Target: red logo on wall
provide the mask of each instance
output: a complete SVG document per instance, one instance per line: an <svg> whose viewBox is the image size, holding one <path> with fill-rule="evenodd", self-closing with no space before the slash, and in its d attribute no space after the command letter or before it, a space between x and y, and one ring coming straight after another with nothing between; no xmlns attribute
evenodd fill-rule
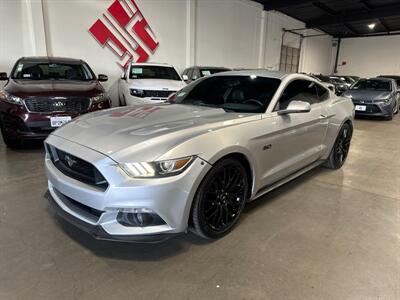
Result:
<svg viewBox="0 0 400 300"><path fill-rule="evenodd" d="M141 12L135 0L115 0L108 8L106 12L89 28L89 31L102 47L108 47L119 59L118 64L124 69L130 61L141 62L146 62L151 54L153 54L159 45L146 19Z"/></svg>

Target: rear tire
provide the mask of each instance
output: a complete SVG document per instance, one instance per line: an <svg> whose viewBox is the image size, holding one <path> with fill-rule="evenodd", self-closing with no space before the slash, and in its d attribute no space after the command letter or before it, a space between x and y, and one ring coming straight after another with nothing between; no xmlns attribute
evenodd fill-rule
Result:
<svg viewBox="0 0 400 300"><path fill-rule="evenodd" d="M323 166L330 169L338 169L342 167L348 155L349 150L353 131L351 126L347 123L344 123L339 132L334 145L328 158Z"/></svg>
<svg viewBox="0 0 400 300"><path fill-rule="evenodd" d="M191 215L192 231L196 234L206 239L218 239L229 233L237 222L244 207L247 200L249 183L245 167L238 161L232 158L228 158L220 161L210 170L201 183L198 189L192 206Z"/></svg>

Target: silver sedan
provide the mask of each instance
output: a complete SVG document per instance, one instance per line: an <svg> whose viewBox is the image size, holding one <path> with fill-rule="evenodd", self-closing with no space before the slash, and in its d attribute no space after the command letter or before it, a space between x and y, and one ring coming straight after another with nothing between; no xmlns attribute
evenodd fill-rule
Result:
<svg viewBox="0 0 400 300"><path fill-rule="evenodd" d="M354 84L351 88L344 93L344 97L349 97L354 102L356 115L365 116L375 116L384 117L389 120L392 120L394 115L399 112L399 103L400 99L399 94L399 90L395 80L387 78L374 78L370 79L361 79Z"/></svg>
<svg viewBox="0 0 400 300"><path fill-rule="evenodd" d="M197 80L170 97L169 103L131 107L122 107L85 115L60 128L50 135L46 141L46 165L50 203L59 215L97 238L122 241L160 241L191 230L204 238L220 238L229 232L237 222L246 203L252 201L313 168L322 165L332 169L339 169L346 160L353 131L354 107L350 99L338 96L309 76L298 74L288 74L258 70L252 70L223 73Z"/></svg>

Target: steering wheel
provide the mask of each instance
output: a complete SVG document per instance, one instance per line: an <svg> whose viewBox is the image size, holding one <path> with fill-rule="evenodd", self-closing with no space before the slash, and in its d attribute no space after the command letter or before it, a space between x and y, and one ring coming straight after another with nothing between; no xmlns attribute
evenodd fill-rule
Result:
<svg viewBox="0 0 400 300"><path fill-rule="evenodd" d="M262 107L263 105L264 104L260 101L255 99L249 99L243 102L245 104L251 102L256 103L257 105Z"/></svg>

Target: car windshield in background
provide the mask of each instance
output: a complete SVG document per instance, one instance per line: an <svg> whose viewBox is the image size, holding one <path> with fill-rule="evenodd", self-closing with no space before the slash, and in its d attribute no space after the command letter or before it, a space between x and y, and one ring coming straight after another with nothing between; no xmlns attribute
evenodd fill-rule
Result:
<svg viewBox="0 0 400 300"><path fill-rule="evenodd" d="M206 106L224 109L226 111L230 111L246 113L264 113L281 82L280 79L251 76L217 76L215 77L206 77L189 85L184 88L177 94L175 102L181 104Z"/></svg>
<svg viewBox="0 0 400 300"><path fill-rule="evenodd" d="M201 70L200 68L201 75L204 76L208 76L214 74L229 71L226 69L211 68L207 69L208 68L202 68Z"/></svg>
<svg viewBox="0 0 400 300"><path fill-rule="evenodd" d="M354 90L374 90L387 91L391 91L391 85L389 81L381 80L359 80L358 82L353 85L351 89Z"/></svg>
<svg viewBox="0 0 400 300"><path fill-rule="evenodd" d="M130 72L130 79L163 79L181 81L181 79L177 72L176 72L174 68L170 67L158 66L132 66Z"/></svg>
<svg viewBox="0 0 400 300"><path fill-rule="evenodd" d="M38 62L20 61L13 71L12 78L22 80L67 80L86 81L93 80L94 76L92 72L86 64L78 64L80 63L72 64L65 63L47 62Z"/></svg>
<svg viewBox="0 0 400 300"><path fill-rule="evenodd" d="M345 77L329 77L332 79L343 81L345 83L351 84L354 83L354 80L349 79L351 78Z"/></svg>

